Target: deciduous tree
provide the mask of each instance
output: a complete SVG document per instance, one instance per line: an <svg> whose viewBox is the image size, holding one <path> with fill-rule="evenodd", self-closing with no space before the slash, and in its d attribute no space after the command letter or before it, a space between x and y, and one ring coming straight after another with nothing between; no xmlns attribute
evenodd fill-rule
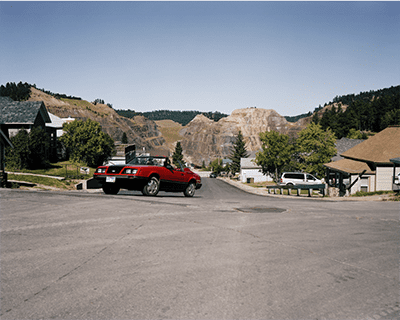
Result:
<svg viewBox="0 0 400 320"><path fill-rule="evenodd" d="M323 164L330 162L332 157L336 154L337 151L335 146L336 138L333 132L329 128L324 131L319 124L312 123L299 133L299 136L296 140L296 152L298 159L298 169L315 175L321 178L324 174Z"/></svg>
<svg viewBox="0 0 400 320"><path fill-rule="evenodd" d="M210 165L212 172L217 174L218 175L224 170L223 166L222 159L216 159L212 161Z"/></svg>
<svg viewBox="0 0 400 320"><path fill-rule="evenodd" d="M65 133L60 138L60 140L66 148L69 158L73 161L80 161L85 163L91 167L95 167L101 165L113 155L115 151L114 141L110 136L102 131L99 123L89 119L85 121L77 120L70 123L65 123L63 129Z"/></svg>
<svg viewBox="0 0 400 320"><path fill-rule="evenodd" d="M262 172L269 175L277 182L281 174L284 169L289 167L294 151L293 146L289 141L289 136L285 134L281 134L275 131L260 133L260 137L262 145L262 150L256 154L256 163L262 167Z"/></svg>

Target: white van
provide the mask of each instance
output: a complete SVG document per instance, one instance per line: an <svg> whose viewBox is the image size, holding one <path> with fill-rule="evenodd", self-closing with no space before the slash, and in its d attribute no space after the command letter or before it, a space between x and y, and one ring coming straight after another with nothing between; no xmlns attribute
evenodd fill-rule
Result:
<svg viewBox="0 0 400 320"><path fill-rule="evenodd" d="M395 181L394 182L395 184L399 184L400 186L400 174L399 172L397 176L395 176Z"/></svg>
<svg viewBox="0 0 400 320"><path fill-rule="evenodd" d="M284 172L281 177L278 183L278 185L284 186L282 185L284 185L288 186L301 184L302 185L307 185L322 184L322 181L318 179L312 175L307 173L295 172Z"/></svg>

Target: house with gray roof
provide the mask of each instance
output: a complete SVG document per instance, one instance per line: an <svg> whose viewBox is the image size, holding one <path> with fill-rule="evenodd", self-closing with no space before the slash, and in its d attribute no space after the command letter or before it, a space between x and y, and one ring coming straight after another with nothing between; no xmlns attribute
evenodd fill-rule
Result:
<svg viewBox="0 0 400 320"><path fill-rule="evenodd" d="M25 129L29 132L34 127L41 127L47 132L50 138L50 149L49 151L51 160L57 160L57 128L45 126L51 123L51 118L43 102L41 101L14 101L8 97L0 97L0 129L8 139L16 135L21 129Z"/></svg>
<svg viewBox="0 0 400 320"><path fill-rule="evenodd" d="M22 128L29 130L36 126L46 129L46 123L51 123L51 120L43 101L25 101L21 102L17 101L11 101L7 99L0 99L0 121L1 129L10 137L14 136Z"/></svg>
<svg viewBox="0 0 400 320"><path fill-rule="evenodd" d="M248 158L241 158L240 163L240 181L245 183L273 181L273 179L268 175L263 174L261 166L257 165L255 161L256 157L256 152L250 152L250 154Z"/></svg>

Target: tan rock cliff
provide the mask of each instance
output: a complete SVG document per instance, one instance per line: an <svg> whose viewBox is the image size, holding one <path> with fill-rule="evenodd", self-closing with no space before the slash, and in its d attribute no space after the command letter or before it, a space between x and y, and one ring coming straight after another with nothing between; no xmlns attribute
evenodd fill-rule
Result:
<svg viewBox="0 0 400 320"><path fill-rule="evenodd" d="M231 115L216 122L209 119L202 115L197 116L184 128L179 132L182 136L181 144L183 149L183 154L188 161L199 165L204 161L206 165L211 161L217 158L224 158L229 156L239 130L242 132L246 145L247 152L261 150L261 142L259 136L260 132L270 131L274 130L286 134L293 135L302 130L305 126L305 122L291 123L286 120L283 116L279 115L276 111L256 108L234 110Z"/></svg>

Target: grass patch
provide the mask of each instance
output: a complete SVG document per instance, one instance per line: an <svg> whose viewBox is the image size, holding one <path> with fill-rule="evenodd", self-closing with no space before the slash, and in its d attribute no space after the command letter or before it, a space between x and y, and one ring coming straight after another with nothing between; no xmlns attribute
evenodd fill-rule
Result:
<svg viewBox="0 0 400 320"><path fill-rule="evenodd" d="M33 183L37 185L43 185L61 189L75 189L74 185L75 184L70 181L66 180L61 181L57 179L53 178L37 176L25 175L12 174L8 174L8 180L12 180L17 181Z"/></svg>
<svg viewBox="0 0 400 320"><path fill-rule="evenodd" d="M158 128L161 132L166 142L171 144L177 141L182 139L182 137L179 133L179 131L184 127L180 124L174 122L170 120L158 120L160 121L156 121Z"/></svg>
<svg viewBox="0 0 400 320"><path fill-rule="evenodd" d="M69 178L76 179L88 179L93 176L93 174L96 168L89 168L89 174L85 174L81 173L80 169L84 167L87 168L87 166L81 163L75 163L68 161L62 161L64 162L52 163L49 168L30 170L26 169L22 170L15 170L11 168L6 168L6 171L12 172L16 172L37 174L54 176L63 177L67 179Z"/></svg>
<svg viewBox="0 0 400 320"><path fill-rule="evenodd" d="M365 192L359 191L354 194L350 196L355 197L361 197L377 195L387 194L394 195L394 192L392 191L383 191L369 192Z"/></svg>
<svg viewBox="0 0 400 320"><path fill-rule="evenodd" d="M270 182L265 182L249 183L244 183L252 187L257 188L267 188L265 187L275 185L277 184L272 181Z"/></svg>
<svg viewBox="0 0 400 320"><path fill-rule="evenodd" d="M12 168L6 168L8 175L8 180L32 183L38 185L46 186L61 189L71 190L75 189L75 184L80 180L86 180L91 178L96 168L89 168L89 173L85 174L81 172L81 167L88 168L87 166L81 163L75 163L68 161L62 161L64 162L52 163L49 168L42 169L30 170L26 169L22 170L15 170ZM49 177L35 176L38 175L42 175L60 177L64 178L64 180L60 180L55 178ZM34 175L23 175L10 173L11 172L36 174ZM11 183L11 187L16 187L16 183Z"/></svg>
<svg viewBox="0 0 400 320"><path fill-rule="evenodd" d="M68 98L60 98L60 100L68 103L72 105L74 105L83 108L90 108L94 105L85 100L72 99Z"/></svg>

